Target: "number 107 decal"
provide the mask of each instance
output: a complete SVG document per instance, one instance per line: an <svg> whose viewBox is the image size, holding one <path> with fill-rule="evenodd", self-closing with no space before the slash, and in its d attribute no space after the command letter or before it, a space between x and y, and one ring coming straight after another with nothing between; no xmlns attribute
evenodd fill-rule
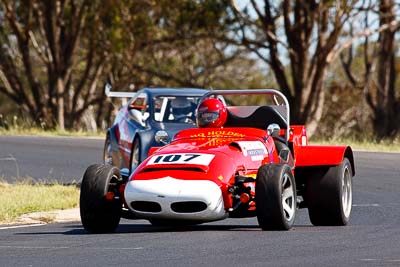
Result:
<svg viewBox="0 0 400 267"><path fill-rule="evenodd" d="M152 156L147 163L147 165L160 164L192 164L208 166L212 160L212 159L216 156L211 154L195 153L173 153L175 154L170 154L156 155Z"/></svg>

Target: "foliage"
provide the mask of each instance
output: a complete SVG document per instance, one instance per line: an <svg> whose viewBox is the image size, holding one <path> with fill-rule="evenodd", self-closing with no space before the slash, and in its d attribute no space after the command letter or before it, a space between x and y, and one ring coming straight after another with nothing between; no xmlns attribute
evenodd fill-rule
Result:
<svg viewBox="0 0 400 267"><path fill-rule="evenodd" d="M309 124L310 133L314 133L321 118L325 99L324 81L328 65L332 62L339 37L345 23L351 19L358 11L354 8L356 1L317 1L301 0L291 1L287 0L280 2L265 0L263 1L251 1L242 7L236 5L237 1L229 1L231 10L233 25L232 30L234 34L232 42L236 42L254 52L262 60L270 66L280 90L287 96L291 106L291 117L296 124ZM286 61L289 61L289 67L285 68Z"/></svg>
<svg viewBox="0 0 400 267"><path fill-rule="evenodd" d="M227 9L222 2L185 0L186 1L159 1L145 0L131 1L80 1L76 0L62 1L58 0L49 2L40 0L16 1L1 0L0 13L5 15L0 26L0 38L3 45L0 49L0 91L16 103L23 112L39 125L45 124L48 128L73 129L81 128L85 116L91 117L91 123L98 127L105 121L109 126L114 108L104 97L102 86L107 81L113 83L114 88L126 90L132 82L138 88L149 86L205 87L236 87L249 79L255 86L264 84L254 61L243 50L216 41L215 34L227 34L226 28L221 18Z"/></svg>
<svg viewBox="0 0 400 267"><path fill-rule="evenodd" d="M323 134L328 132L361 137L367 129L376 139L395 138L400 130L400 98L398 72L398 47L395 42L400 23L398 19L399 5L393 0L367 1L358 0L346 1L297 1L177 0L121 0L66 0L0 0L0 113L26 117L39 128L95 131L111 124L113 115L120 105L117 100L106 99L103 92L104 82L111 82L116 90L131 90L133 83L136 90L143 87L257 88L276 87L288 96L291 106L293 122L308 125L309 133Z"/></svg>
<svg viewBox="0 0 400 267"><path fill-rule="evenodd" d="M356 140L373 139L374 135L370 121L371 112L363 100L359 95L359 90L353 90L352 86L347 86L339 83L332 82L329 86L326 95L326 100L323 111L323 114L317 130L314 137L318 139L330 139L335 140L343 138L348 138Z"/></svg>
<svg viewBox="0 0 400 267"><path fill-rule="evenodd" d="M72 128L75 122L90 105L101 100L94 92L103 64L104 59L102 55L95 57L94 48L98 47L94 37L87 47L80 49L80 39L83 34L91 35L86 26L86 18L95 6L94 2L86 1L41 1L37 0L23 1L9 1L3 0L0 7L4 17L4 22L0 24L0 39L3 44L0 48L0 79L2 83L0 91L17 103L19 107L35 121L39 124L44 121L50 128L57 125L63 130L65 126ZM79 74L74 70L80 70Z"/></svg>
<svg viewBox="0 0 400 267"><path fill-rule="evenodd" d="M396 84L400 82L397 78L398 68L396 68L396 49L395 34L400 30L400 21L395 18L398 14L399 10L396 11L396 4L394 0L382 0L377 2L364 3L363 10L364 18L363 25L367 33L372 26L370 16L376 16L380 26L376 28L378 39L373 41L368 36L364 39L363 44L358 47L361 53L354 55L353 46L348 47L346 54L341 54L341 62L349 82L360 92L371 111L370 118L374 133L374 137L378 140L389 138L395 138L396 134L400 132L400 91ZM353 63L357 57L362 59L361 69ZM352 29L354 25L349 25L349 35L354 38Z"/></svg>

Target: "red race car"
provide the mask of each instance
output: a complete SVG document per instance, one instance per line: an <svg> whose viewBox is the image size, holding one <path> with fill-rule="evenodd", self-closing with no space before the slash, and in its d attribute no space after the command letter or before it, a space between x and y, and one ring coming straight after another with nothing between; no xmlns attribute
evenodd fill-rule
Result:
<svg viewBox="0 0 400 267"><path fill-rule="evenodd" d="M298 208L308 208L310 219L313 225L346 225L349 221L352 205L352 178L355 172L354 160L351 148L347 146L318 146L308 145L305 126L290 125L290 112L287 98L279 91L267 89L256 90L218 90L210 91L202 97L197 108L197 128L183 130L177 133L172 141L163 147L150 149L148 156L133 172L107 165L92 165L86 170L81 184L80 207L81 220L84 228L91 233L113 232L118 226L121 217L146 219L155 225L172 225L195 224L231 218L239 218L256 216L262 230L288 230L292 228ZM249 103L248 98L263 103L256 106L242 105Z"/></svg>

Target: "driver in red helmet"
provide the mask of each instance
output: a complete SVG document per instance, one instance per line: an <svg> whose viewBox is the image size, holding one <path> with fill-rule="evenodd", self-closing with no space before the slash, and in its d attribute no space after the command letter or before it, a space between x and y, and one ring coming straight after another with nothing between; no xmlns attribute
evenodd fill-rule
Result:
<svg viewBox="0 0 400 267"><path fill-rule="evenodd" d="M197 112L197 126L200 127L220 128L224 125L227 119L227 109L223 102L216 98L208 98L201 103L198 107Z"/></svg>

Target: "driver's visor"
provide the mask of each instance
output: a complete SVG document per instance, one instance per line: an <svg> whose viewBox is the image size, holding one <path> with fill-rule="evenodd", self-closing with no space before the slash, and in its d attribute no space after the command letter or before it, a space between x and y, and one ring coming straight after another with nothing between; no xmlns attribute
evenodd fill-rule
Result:
<svg viewBox="0 0 400 267"><path fill-rule="evenodd" d="M203 112L198 114L198 118L200 126L205 126L210 123L212 123L218 119L219 117L219 113L218 111L216 112Z"/></svg>

